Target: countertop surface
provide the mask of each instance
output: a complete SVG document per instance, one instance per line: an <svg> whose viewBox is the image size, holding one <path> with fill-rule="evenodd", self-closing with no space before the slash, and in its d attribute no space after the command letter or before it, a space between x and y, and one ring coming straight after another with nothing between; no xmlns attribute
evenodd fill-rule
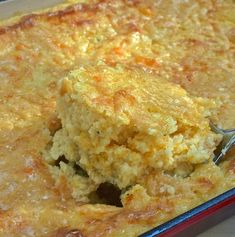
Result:
<svg viewBox="0 0 235 237"><path fill-rule="evenodd" d="M235 237L235 214L233 216L228 219L227 219L219 224L211 228L207 231L197 236L200 237ZM235 213L235 209L234 212Z"/></svg>

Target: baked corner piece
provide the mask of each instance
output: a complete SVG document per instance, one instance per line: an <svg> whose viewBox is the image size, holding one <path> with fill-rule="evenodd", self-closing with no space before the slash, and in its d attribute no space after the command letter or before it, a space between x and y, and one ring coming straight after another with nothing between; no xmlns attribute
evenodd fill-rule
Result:
<svg viewBox="0 0 235 237"><path fill-rule="evenodd" d="M52 146L46 158L53 164L60 157L64 156L66 162L61 161L61 170L71 176L81 178L85 188L85 194L78 190L74 190L74 195L78 199L96 189L99 184L106 182L116 185L121 189L137 184L140 177L149 172L160 169L180 175L186 175L192 171L194 165L206 162L210 159L219 140L219 136L211 132L206 116L210 115L210 109L214 106L213 102L198 98L193 98L181 87L137 68L120 65L113 67L102 65L82 66L78 69L70 72L68 76L62 80L60 88L60 95L58 100L57 111L63 127L54 136ZM88 177L76 176L74 171L74 165L78 166L87 172Z"/></svg>

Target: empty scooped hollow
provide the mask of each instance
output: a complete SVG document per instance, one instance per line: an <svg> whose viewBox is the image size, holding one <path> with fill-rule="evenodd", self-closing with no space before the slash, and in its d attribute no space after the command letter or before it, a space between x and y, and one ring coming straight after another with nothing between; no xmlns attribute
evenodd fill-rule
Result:
<svg viewBox="0 0 235 237"><path fill-rule="evenodd" d="M122 190L121 190L116 186L110 183L106 182L99 185L96 191L92 192L89 197L91 203L96 204L102 204L111 205L119 207L122 207L121 198ZM82 167L75 163L72 166L76 174L76 175L89 178L88 174L87 173ZM55 161L54 165L60 168L61 166L61 162L62 162L66 164L72 163L67 160L65 156L61 156Z"/></svg>
<svg viewBox="0 0 235 237"><path fill-rule="evenodd" d="M121 207L123 206L121 202L121 197L120 197L122 192L118 187L110 183L106 182L101 184L100 184L96 191L90 194L90 199L91 203L96 204L100 203L101 204L111 205L119 207Z"/></svg>

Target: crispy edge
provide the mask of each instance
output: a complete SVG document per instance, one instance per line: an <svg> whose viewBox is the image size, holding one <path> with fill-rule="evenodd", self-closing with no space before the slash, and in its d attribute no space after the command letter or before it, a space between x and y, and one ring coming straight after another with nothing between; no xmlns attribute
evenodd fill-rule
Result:
<svg viewBox="0 0 235 237"><path fill-rule="evenodd" d="M75 4L71 6L68 6L61 10L53 11L51 13L50 8L45 12L39 13L35 13L23 16L18 21L18 22L11 25L4 26L0 26L0 35L1 35L18 30L26 30L35 26L37 20L44 20L49 21L54 19L58 19L60 22L65 17L69 17L78 13L95 13L102 9L101 5L108 3L109 0L100 0L100 1L94 4L80 3ZM84 24L84 20L80 20L77 24Z"/></svg>

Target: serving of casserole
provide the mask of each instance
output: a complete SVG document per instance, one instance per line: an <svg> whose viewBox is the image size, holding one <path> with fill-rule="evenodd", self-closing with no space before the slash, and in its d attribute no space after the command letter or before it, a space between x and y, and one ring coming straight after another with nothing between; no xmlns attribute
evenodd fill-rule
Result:
<svg viewBox="0 0 235 237"><path fill-rule="evenodd" d="M19 14L0 23L0 236L47 236L51 237L124 236L137 236L235 187L235 153L233 149L218 166L213 163L214 152L222 138L211 130L209 123L213 121L220 127L227 129L235 127L235 2L231 0L102 0L69 0L53 7L26 15Z"/></svg>

